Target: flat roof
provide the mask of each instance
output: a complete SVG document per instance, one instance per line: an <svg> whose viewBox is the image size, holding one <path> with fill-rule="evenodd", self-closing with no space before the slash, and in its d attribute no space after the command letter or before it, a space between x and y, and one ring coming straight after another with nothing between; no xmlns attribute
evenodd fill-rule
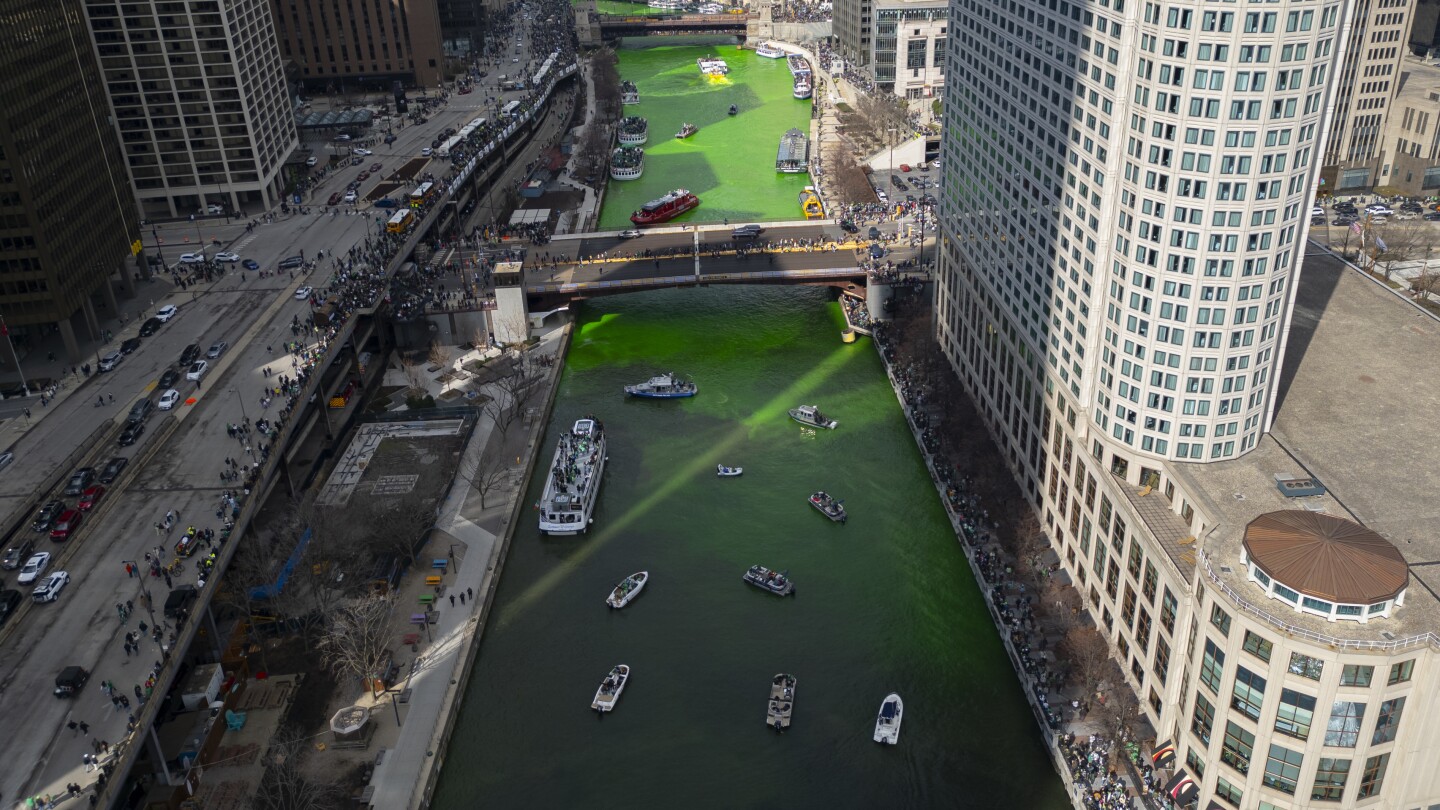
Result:
<svg viewBox="0 0 1440 810"><path fill-rule="evenodd" d="M1440 323L1314 244L1307 244L1281 376L1274 429L1248 454L1233 461L1208 464L1173 464L1168 467L1186 493L1216 525L1207 528L1198 543L1212 563L1212 574L1256 607L1302 629L1342 638L1383 642L1440 630L1440 585L1440 469L1436 463L1433 415L1440 411L1440 378L1429 365L1440 355ZM1395 544L1410 566L1411 581L1403 605L1395 607L1391 618L1373 618L1367 623L1335 621L1295 611L1247 580L1239 555L1246 525L1266 512L1306 508L1357 521ZM1277 477L1315 477L1327 491L1319 495L1286 498L1277 487Z"/></svg>

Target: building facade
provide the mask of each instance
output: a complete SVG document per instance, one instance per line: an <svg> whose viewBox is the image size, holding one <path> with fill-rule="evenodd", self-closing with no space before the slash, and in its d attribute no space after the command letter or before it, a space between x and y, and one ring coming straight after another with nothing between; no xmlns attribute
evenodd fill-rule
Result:
<svg viewBox="0 0 1440 810"><path fill-rule="evenodd" d="M832 7L832 27L836 50L846 66L861 70L868 70L873 61L874 17L875 0L835 0Z"/></svg>
<svg viewBox="0 0 1440 810"><path fill-rule="evenodd" d="M1406 54L1416 0L1356 0L1339 65L1339 80L1336 86L1335 108L1323 158L1322 180L1325 190L1339 192L1366 189L1379 184L1379 176L1387 157L1383 148L1383 136L1394 95L1398 89L1402 59Z"/></svg>
<svg viewBox="0 0 1440 810"><path fill-rule="evenodd" d="M848 67L853 67L871 79L881 91L893 93L911 99L938 97L943 88L949 7L946 0L842 0L833 7L833 30L837 50Z"/></svg>
<svg viewBox="0 0 1440 810"><path fill-rule="evenodd" d="M171 0L88 0L85 5L105 88L114 114L135 194L144 216L154 218L264 211L279 203L283 182L281 167L298 142L266 0L188 3Z"/></svg>
<svg viewBox="0 0 1440 810"><path fill-rule="evenodd" d="M81 361L76 331L99 340L101 319L117 314L115 284L133 294L138 217L88 35L84 14L79 0L4 0L0 5L6 21L0 42L7 67L0 88L5 114L0 117L0 271L0 315L21 354L30 337L59 331L72 361ZM0 364L14 370L8 342L0 344Z"/></svg>
<svg viewBox="0 0 1440 810"><path fill-rule="evenodd" d="M1417 704L1434 689L1440 606L1426 589L1395 587L1412 577L1392 540L1365 530L1376 515L1361 517L1307 476L1296 455L1271 434L1311 208L1348 32L1346 3L1299 0L1247 4L1176 0L952 0L944 128L936 336L1042 521L1063 567L1140 701L1148 742L1177 747L1174 775L1194 782L1200 807L1291 808L1323 806L1415 808L1440 801L1432 760L1440 749ZM1295 533L1280 562L1315 557L1317 546L1346 561L1370 552L1389 561L1388 577L1349 587L1308 575L1251 549L1265 526L1324 512L1323 529ZM1285 408L1298 412L1300 395L1291 387ZM1333 380L1317 399L1334 402Z"/></svg>
<svg viewBox="0 0 1440 810"><path fill-rule="evenodd" d="M283 60L294 65L293 79L312 92L342 95L349 92L381 92L389 89L394 80L422 89L439 87L443 81L445 61L444 39L437 0L398 0L380 5L346 0L342 3L308 0L289 2L271 0Z"/></svg>
<svg viewBox="0 0 1440 810"><path fill-rule="evenodd" d="M1387 118L1383 138L1383 150L1387 158L1380 170L1379 183L1408 196L1430 196L1440 190L1440 118L1440 67L1410 55L1404 60L1398 84Z"/></svg>

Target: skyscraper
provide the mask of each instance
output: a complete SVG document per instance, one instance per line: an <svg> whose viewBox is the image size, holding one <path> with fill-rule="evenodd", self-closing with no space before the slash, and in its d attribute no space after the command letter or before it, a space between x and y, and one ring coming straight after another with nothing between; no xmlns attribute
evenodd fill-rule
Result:
<svg viewBox="0 0 1440 810"><path fill-rule="evenodd" d="M389 88L393 80L433 90L444 80L444 37L441 26L441 11L436 0L394 0L385 4L325 2L321 0L271 1L283 57L296 65L298 80L312 92L341 94L361 90L373 92L378 88ZM447 1L447 14L453 11Z"/></svg>
<svg viewBox="0 0 1440 810"><path fill-rule="evenodd" d="M1436 677L1437 601L1422 569L1440 552L1415 513L1374 470L1373 451L1402 464L1397 481L1418 467L1401 442L1365 420L1363 403L1401 395L1407 374L1397 361L1356 351L1416 316L1404 304L1327 257L1299 284L1308 223L1347 41L1351 4L1310 0L1240 3L1203 0L951 0L936 306L937 338L1044 525L1065 582L1072 584L1140 702L1144 740L1175 745L1169 769L1194 780L1200 804L1276 810L1316 806L1411 807L1437 801L1436 746L1423 721ZM1340 381L1376 379L1385 380L1367 399ZM1286 376L1283 438L1274 433L1282 370ZM1426 380L1404 410L1423 406L1437 394ZM1414 334L1428 345L1439 332L1427 323ZM1305 329L1291 322L1303 301Z"/></svg>
<svg viewBox="0 0 1440 810"><path fill-rule="evenodd" d="M1411 30L1417 0L1355 0L1348 30L1343 38L1344 49L1336 66L1337 74L1335 110L1322 159L1324 186L1328 191L1361 190L1380 184L1394 155L1384 151L1384 135L1391 106L1400 86L1402 62L1408 51L1407 37Z"/></svg>
<svg viewBox="0 0 1440 810"><path fill-rule="evenodd" d="M182 3L165 0L87 0L85 7L93 33L105 89L109 94L138 202L147 218L170 218L206 212L213 205L224 211L260 212L277 204L283 189L282 164L299 143L266 0L236 0L224 3Z"/></svg>
<svg viewBox="0 0 1440 810"><path fill-rule="evenodd" d="M4 23L0 45L6 67L0 85L0 210L4 224L0 236L0 315L21 348L29 336L58 330L73 360L80 360L75 328L78 313L84 335L98 339L101 319L117 312L112 280L133 291L135 266L131 246L139 237L138 220L79 0L4 0L0 5Z"/></svg>

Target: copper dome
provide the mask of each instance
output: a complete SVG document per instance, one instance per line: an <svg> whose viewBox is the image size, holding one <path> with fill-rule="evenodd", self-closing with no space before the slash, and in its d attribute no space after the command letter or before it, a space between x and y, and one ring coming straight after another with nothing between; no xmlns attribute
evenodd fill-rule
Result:
<svg viewBox="0 0 1440 810"><path fill-rule="evenodd" d="M1405 588L1408 580L1408 565L1399 550L1389 541L1373 531L1352 521L1320 513L1301 510L1285 510L1261 515L1247 525L1243 542L1250 561L1275 580L1305 595L1345 604L1372 604L1394 598Z"/></svg>

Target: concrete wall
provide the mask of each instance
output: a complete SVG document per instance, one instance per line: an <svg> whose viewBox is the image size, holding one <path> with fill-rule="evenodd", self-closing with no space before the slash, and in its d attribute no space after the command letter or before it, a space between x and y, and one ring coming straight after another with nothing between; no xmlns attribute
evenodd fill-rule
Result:
<svg viewBox="0 0 1440 810"><path fill-rule="evenodd" d="M493 319L495 340L502 345L523 341L528 337L528 310L525 292L522 287L498 287L496 291L497 308L494 312Z"/></svg>
<svg viewBox="0 0 1440 810"><path fill-rule="evenodd" d="M832 22L825 22L794 23L786 22L774 22L773 27L773 34L769 38L800 44L811 43L829 38L832 34ZM819 66L813 66L817 71Z"/></svg>

